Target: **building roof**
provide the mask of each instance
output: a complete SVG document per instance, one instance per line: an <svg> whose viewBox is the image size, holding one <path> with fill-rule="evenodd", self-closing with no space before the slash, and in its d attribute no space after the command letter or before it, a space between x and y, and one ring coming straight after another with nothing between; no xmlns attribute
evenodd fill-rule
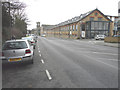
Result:
<svg viewBox="0 0 120 90"><path fill-rule="evenodd" d="M96 10L100 12L104 17L110 21L111 21L109 18L96 8L96 9L93 10L86 13L82 14L79 16L77 16L73 18L66 21L60 23L55 26L57 27L70 24L77 22L82 20L88 16Z"/></svg>

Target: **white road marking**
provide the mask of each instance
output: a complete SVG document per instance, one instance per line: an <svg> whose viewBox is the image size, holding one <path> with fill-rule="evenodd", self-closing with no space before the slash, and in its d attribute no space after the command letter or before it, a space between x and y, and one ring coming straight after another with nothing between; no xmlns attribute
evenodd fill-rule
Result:
<svg viewBox="0 0 120 90"><path fill-rule="evenodd" d="M40 50L39 51L40 53Z"/></svg>
<svg viewBox="0 0 120 90"><path fill-rule="evenodd" d="M97 58L99 59L106 60L110 61L108 60L113 61L119 61L117 59L113 59L103 58Z"/></svg>
<svg viewBox="0 0 120 90"><path fill-rule="evenodd" d="M117 54L109 53L97 52L93 52L91 53L102 54L114 55L119 55Z"/></svg>
<svg viewBox="0 0 120 90"><path fill-rule="evenodd" d="M41 58L41 54L39 54L40 56Z"/></svg>
<svg viewBox="0 0 120 90"><path fill-rule="evenodd" d="M49 70L46 70L46 74L49 80L53 79L52 78L49 72L47 71Z"/></svg>
<svg viewBox="0 0 120 90"><path fill-rule="evenodd" d="M119 68L112 65L106 63L99 60L95 60L97 61L109 66L114 68L117 69Z"/></svg>
<svg viewBox="0 0 120 90"><path fill-rule="evenodd" d="M41 60L41 61L44 65L44 60L42 59Z"/></svg>

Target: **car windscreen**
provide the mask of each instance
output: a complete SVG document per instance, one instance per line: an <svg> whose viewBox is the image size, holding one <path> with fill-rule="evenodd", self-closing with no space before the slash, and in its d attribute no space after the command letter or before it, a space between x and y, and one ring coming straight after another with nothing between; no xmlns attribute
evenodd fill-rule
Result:
<svg viewBox="0 0 120 90"><path fill-rule="evenodd" d="M3 50L8 50L17 49L21 49L28 48L28 47L25 41L17 41L19 42L15 41L17 42L8 42L3 45Z"/></svg>

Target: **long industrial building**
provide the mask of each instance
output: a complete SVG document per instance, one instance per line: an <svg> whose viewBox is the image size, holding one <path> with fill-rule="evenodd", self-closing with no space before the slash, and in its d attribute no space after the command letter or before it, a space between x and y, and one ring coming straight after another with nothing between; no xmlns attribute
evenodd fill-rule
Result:
<svg viewBox="0 0 120 90"><path fill-rule="evenodd" d="M42 34L46 34L46 36L51 37L66 38L78 39L81 38L94 38L96 34L97 35L100 34L108 36L112 36L113 34L113 29L114 24L112 20L105 15L99 10L98 9L94 9L94 10L88 12L80 15L80 16L75 17L66 21L60 23L56 25L53 25L49 28L45 28L44 29L45 25L41 26L42 27L41 32ZM48 26L47 24L46 27Z"/></svg>

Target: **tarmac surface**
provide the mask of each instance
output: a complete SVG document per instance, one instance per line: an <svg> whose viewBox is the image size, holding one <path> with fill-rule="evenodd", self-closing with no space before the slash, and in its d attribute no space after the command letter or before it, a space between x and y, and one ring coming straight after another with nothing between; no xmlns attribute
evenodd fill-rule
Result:
<svg viewBox="0 0 120 90"><path fill-rule="evenodd" d="M2 72L2 87L5 88L117 88L118 86L118 48L116 47L107 46L103 44L103 41L87 40L66 40L62 39L52 38L39 37L35 51L34 62L34 64L15 64L3 65Z"/></svg>

